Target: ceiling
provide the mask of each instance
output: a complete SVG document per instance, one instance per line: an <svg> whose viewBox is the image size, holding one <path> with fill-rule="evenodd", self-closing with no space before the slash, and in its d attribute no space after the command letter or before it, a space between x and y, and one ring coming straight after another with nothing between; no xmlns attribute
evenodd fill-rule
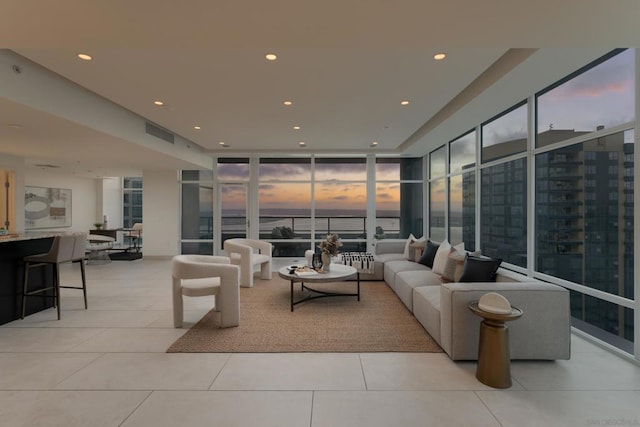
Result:
<svg viewBox="0 0 640 427"><path fill-rule="evenodd" d="M178 135L192 149L202 148L202 155L245 155L252 152L272 155L381 153L386 155L425 154L431 144L425 126L446 109L453 114L451 100L461 109L460 95L513 47L619 47L640 45L636 22L640 16L640 1L618 0L614 4L594 0L520 2L504 1L400 1L340 2L328 0L310 5L293 0L218 2L195 0L180 4L147 0L132 2L40 1L24 0L4 6L0 21L0 45L53 72L62 83L66 79L107 100ZM55 164L60 170L87 176L136 175L142 170L191 168L195 164L120 133L92 125L91 120L39 108L40 101L15 99L0 87L0 153L26 158L28 164ZM78 108L83 99L60 96L59 105ZM75 55L81 51L93 55L93 61L82 61ZM443 51L448 55L443 61L435 61L432 55ZM277 61L267 61L263 55L270 52L279 55ZM163 107L154 106L154 99L166 102Z"/></svg>

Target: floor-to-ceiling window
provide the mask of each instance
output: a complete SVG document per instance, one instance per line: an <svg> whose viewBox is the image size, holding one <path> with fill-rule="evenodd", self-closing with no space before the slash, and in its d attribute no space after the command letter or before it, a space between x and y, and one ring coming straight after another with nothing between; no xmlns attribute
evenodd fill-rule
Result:
<svg viewBox="0 0 640 427"><path fill-rule="evenodd" d="M274 243L274 256L292 257L302 256L307 249L315 249L318 241L325 239L327 233L338 233L344 245L342 251L365 251L367 246L368 231L378 225L382 231L376 238L403 238L412 233L417 236L423 234L424 205L423 201L422 158L390 158L380 159L364 157L334 158L311 156L307 157L217 158L214 178L210 171L183 171L181 179L183 224L181 241L183 253L219 253L223 239L245 232ZM367 192L367 177L370 170L374 171L376 191ZM375 217L367 218L367 206L375 206ZM220 245L214 244L217 238L216 229L220 229ZM256 210L255 225L248 220ZM244 195L239 200L239 192Z"/></svg>
<svg viewBox="0 0 640 427"><path fill-rule="evenodd" d="M385 238L406 238L412 233L416 236L422 235L424 226L423 185L423 163L421 158L377 158L375 166L376 185L375 198L376 215L375 230L376 239Z"/></svg>
<svg viewBox="0 0 640 427"><path fill-rule="evenodd" d="M143 195L143 177L125 177L123 180L123 228L131 228L136 223L143 223L143 203L142 199Z"/></svg>
<svg viewBox="0 0 640 427"><path fill-rule="evenodd" d="M480 165L470 172L468 189L473 179L480 180L478 199L480 203L478 247L483 254L503 259L503 266L568 288L571 294L572 326L632 354L635 334L634 231L635 85L637 78L635 50L614 51L502 112L476 127L479 131ZM458 211L464 212L465 177L460 162L463 136L430 154L429 197L430 237L439 240L446 236L454 243L461 239L466 245L472 234L464 231L465 215L462 216L462 235L456 227ZM450 196L448 206L444 204L446 193ZM471 164L471 154L465 162Z"/></svg>
<svg viewBox="0 0 640 427"><path fill-rule="evenodd" d="M633 351L634 327L632 303L634 299L633 224L634 209L633 194L635 134L633 124L635 117L635 59L633 50L616 51L537 94L535 177L536 189L536 249L535 268L537 272L565 280L571 292L571 311L574 326L629 352Z"/></svg>
<svg viewBox="0 0 640 427"><path fill-rule="evenodd" d="M449 241L453 246L463 242L466 250L472 251L476 250L476 174L475 170L476 162L476 131L472 130L457 138L449 143L449 188L448 233Z"/></svg>
<svg viewBox="0 0 640 427"><path fill-rule="evenodd" d="M429 238L436 241L442 241L446 239L446 230L445 221L446 215L445 211L446 203L446 183L447 161L446 146L442 146L429 154Z"/></svg>
<svg viewBox="0 0 640 427"><path fill-rule="evenodd" d="M527 168L526 160L527 126L528 104L524 102L514 107L485 123L481 127L482 167L480 176L481 182L481 214L480 218L481 248L482 253L495 258L501 258L506 263L525 268L527 264Z"/></svg>
<svg viewBox="0 0 640 427"><path fill-rule="evenodd" d="M312 212L311 158L261 158L259 168L259 235L261 239L270 240L274 247L274 256L298 256L311 247L311 239L313 227Z"/></svg>
<svg viewBox="0 0 640 427"><path fill-rule="evenodd" d="M249 230L249 185L251 177L250 158L218 158L216 167L215 192L218 202L214 207L214 222L220 231L218 240L214 247L218 250L222 250L225 239L234 238L246 238ZM214 242L216 237L214 232Z"/></svg>
<svg viewBox="0 0 640 427"><path fill-rule="evenodd" d="M314 172L315 228L315 238L321 240L329 233L336 233L341 236L344 246L343 251L363 251L366 246L366 227L367 185L366 158L316 158Z"/></svg>
<svg viewBox="0 0 640 427"><path fill-rule="evenodd" d="M200 254L213 255L213 250L214 227L213 220L213 207L214 195L212 170L183 170L180 177L181 195L181 254Z"/></svg>

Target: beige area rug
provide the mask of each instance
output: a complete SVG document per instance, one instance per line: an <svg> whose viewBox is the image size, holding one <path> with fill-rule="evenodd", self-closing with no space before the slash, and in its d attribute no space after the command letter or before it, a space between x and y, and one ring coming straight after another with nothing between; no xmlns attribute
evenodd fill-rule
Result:
<svg viewBox="0 0 640 427"><path fill-rule="evenodd" d="M290 282L275 276L272 280L256 280L253 288L241 288L241 310L240 327L218 328L219 313L212 311L207 314L185 334L170 346L167 352L397 352L442 352L442 350L384 282L361 282L361 301L357 301L356 297L334 297L317 299L296 305L294 313L290 311ZM356 281L328 284L318 284L317 289L352 293L356 291ZM298 301L303 295L300 290L300 284L296 282L294 298Z"/></svg>

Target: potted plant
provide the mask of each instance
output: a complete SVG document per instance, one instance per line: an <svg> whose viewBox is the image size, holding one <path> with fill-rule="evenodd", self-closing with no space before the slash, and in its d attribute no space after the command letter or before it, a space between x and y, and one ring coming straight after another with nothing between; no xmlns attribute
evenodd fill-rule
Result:
<svg viewBox="0 0 640 427"><path fill-rule="evenodd" d="M343 245L338 234L333 233L327 235L325 240L320 242L317 247L321 250L321 254L323 263L322 269L325 271L330 271L331 256L338 256L338 248L343 246Z"/></svg>
<svg viewBox="0 0 640 427"><path fill-rule="evenodd" d="M102 223L94 223L94 228L95 226L96 230L101 230L101 229L103 225Z"/></svg>

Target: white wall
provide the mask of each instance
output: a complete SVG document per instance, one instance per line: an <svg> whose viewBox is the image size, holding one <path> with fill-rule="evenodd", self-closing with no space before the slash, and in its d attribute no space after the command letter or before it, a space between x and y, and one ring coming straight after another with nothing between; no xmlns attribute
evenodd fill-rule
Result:
<svg viewBox="0 0 640 427"><path fill-rule="evenodd" d="M48 229L49 230L72 231L82 231L86 232L93 228L97 218L96 205L96 180L94 179L77 177L72 175L34 169L24 169L24 185L21 187L16 186L16 190L22 197L23 202L17 212L24 212L24 186L63 188L72 190L72 223L71 227ZM22 215L21 231L24 229L24 215Z"/></svg>
<svg viewBox="0 0 640 427"><path fill-rule="evenodd" d="M179 254L178 244L179 240L179 190L176 171L143 171L143 251L144 257L167 257Z"/></svg>

